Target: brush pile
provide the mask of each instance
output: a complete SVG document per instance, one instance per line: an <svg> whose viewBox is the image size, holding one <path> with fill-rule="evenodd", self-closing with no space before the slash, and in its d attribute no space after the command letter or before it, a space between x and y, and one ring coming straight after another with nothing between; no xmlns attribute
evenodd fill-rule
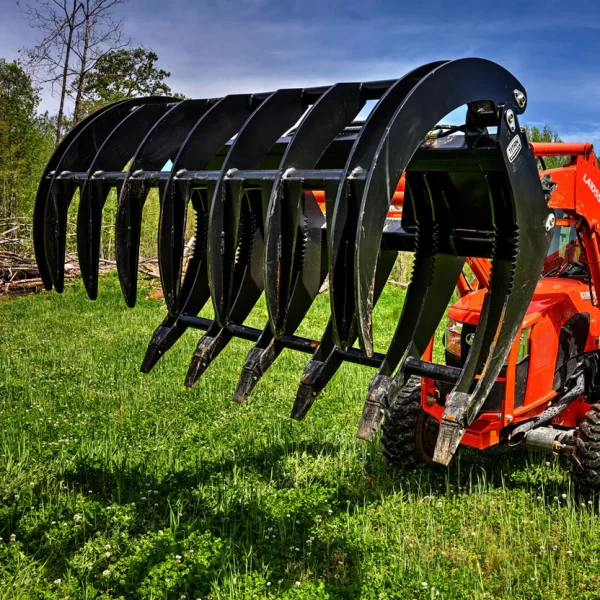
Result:
<svg viewBox="0 0 600 600"><path fill-rule="evenodd" d="M31 223L29 219L14 217L10 219L0 219L0 296L11 294L20 294L39 290L43 285L40 278L33 254L33 250L31 242Z"/></svg>
<svg viewBox="0 0 600 600"><path fill-rule="evenodd" d="M10 219L0 218L0 297L11 295L18 295L38 292L44 288L34 256L32 241L32 230L31 219L14 217ZM81 274L76 253L66 250L65 279L70 280ZM151 279L159 278L156 259L152 258L140 261L139 271L144 276ZM104 273L115 269L116 263L112 260L100 259L100 273Z"/></svg>

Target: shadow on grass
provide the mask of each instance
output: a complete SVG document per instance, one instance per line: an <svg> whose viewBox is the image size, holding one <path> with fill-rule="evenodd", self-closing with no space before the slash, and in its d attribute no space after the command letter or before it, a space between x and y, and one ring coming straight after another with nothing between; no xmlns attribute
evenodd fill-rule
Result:
<svg viewBox="0 0 600 600"><path fill-rule="evenodd" d="M161 543L150 546L134 569L129 569L120 581L113 582L113 592L129 596L160 565L181 551L181 541L200 531L223 543L202 564L189 572L165 597L181 598L181 594L192 592L203 597L211 592L211 585L222 576L223 562L235 560L243 573L249 557L254 565L267 565L272 577L282 581L275 590L279 594L292 588L309 566L310 573L325 578L323 585L330 598L357 598L363 586L369 585L363 565L365 548L349 535L329 529L325 537L314 536L314 531L324 514L329 526L368 505L378 506L386 495L402 491L420 498L433 492L444 495L449 485L459 493L484 485L486 490L518 488L537 489L535 481L524 482L518 475L529 471L531 455L527 451L497 448L482 452L464 448L449 469L430 470L422 467L409 471L391 471L379 455L367 459L363 471L348 479L338 481L333 490L330 481L316 481L317 486L308 485L297 488L282 459L290 454L289 444L274 443L259 450L238 452L236 457L220 461L206 462L174 472L159 480L148 475L143 467L106 470L87 460L82 460L62 474L63 484L73 493L86 495L91 488L94 492L87 510L89 514L88 540L114 527L114 516L105 508L114 502L121 506L133 505L125 531L131 539L171 531ZM66 537L46 548L58 565L68 567L75 553L81 550L82 539ZM340 448L332 444L324 446L309 440L294 443L293 452L314 460L324 457L339 458ZM40 555L39 540L44 539L44 525L31 531L23 541L25 551ZM268 491L261 496L252 493L253 484L249 482L242 490L231 480L236 471ZM287 494L284 504L292 514L279 514L268 497L270 489L274 495ZM556 483L554 494L566 488L566 483ZM325 496L313 498L317 490L328 490ZM212 481L217 492L211 494L208 490Z"/></svg>

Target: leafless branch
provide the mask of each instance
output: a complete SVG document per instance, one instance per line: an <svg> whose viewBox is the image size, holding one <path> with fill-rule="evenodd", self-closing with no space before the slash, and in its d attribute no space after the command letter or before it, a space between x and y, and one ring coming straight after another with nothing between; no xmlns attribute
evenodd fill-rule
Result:
<svg viewBox="0 0 600 600"><path fill-rule="evenodd" d="M127 47L132 41L122 33L123 20L114 18L113 13L117 6L128 0L42 0L31 4L18 1L17 5L32 27L40 31L41 39L37 45L22 52L24 64L38 84L50 85L53 94L57 92L60 99L56 123L55 141L57 145L61 138L66 109L66 101L69 96L74 96L73 119L75 125L79 119L83 88L86 77L99 58L108 52Z"/></svg>

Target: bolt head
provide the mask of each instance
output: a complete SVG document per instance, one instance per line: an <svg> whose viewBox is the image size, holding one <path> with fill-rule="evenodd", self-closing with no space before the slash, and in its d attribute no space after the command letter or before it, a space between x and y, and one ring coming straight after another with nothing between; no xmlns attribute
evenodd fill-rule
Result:
<svg viewBox="0 0 600 600"><path fill-rule="evenodd" d="M510 109L506 111L505 115L505 119L508 126L511 132L514 133L516 130L516 120L514 112Z"/></svg>
<svg viewBox="0 0 600 600"><path fill-rule="evenodd" d="M526 95L521 90L517 89L515 89L513 93L515 100L517 104L520 108L524 108L526 104L527 100Z"/></svg>
<svg viewBox="0 0 600 600"><path fill-rule="evenodd" d="M544 225L546 231L549 231L553 229L555 225L556 219L554 213L550 213L546 218Z"/></svg>

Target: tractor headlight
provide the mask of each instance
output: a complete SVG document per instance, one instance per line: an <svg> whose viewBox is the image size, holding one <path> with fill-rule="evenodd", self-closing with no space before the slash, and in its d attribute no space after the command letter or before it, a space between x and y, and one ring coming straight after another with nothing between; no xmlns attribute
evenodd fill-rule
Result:
<svg viewBox="0 0 600 600"><path fill-rule="evenodd" d="M531 327L522 330L519 343L517 355L517 363L529 355L529 342Z"/></svg>
<svg viewBox="0 0 600 600"><path fill-rule="evenodd" d="M456 321L452 319L448 319L444 338L446 351L460 358L461 356L461 341L462 323Z"/></svg>

